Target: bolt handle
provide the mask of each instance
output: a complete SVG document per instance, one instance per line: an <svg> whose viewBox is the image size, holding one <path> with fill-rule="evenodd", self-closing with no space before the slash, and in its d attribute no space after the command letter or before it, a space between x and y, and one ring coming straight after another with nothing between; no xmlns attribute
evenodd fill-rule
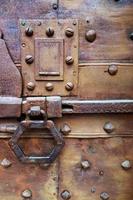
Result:
<svg viewBox="0 0 133 200"><path fill-rule="evenodd" d="M47 164L51 164L56 158L58 156L64 145L64 141L62 136L60 132L56 129L54 122L50 120L44 121L41 120L37 121L31 120L28 120L20 122L18 126L13 135L9 141L9 145L15 154L18 159L24 163L32 163ZM31 128L41 128L48 129L52 135L54 139L56 144L55 145L52 151L48 155L44 156L34 156L26 155L20 147L18 143L19 140L22 135L26 129L30 129Z"/></svg>

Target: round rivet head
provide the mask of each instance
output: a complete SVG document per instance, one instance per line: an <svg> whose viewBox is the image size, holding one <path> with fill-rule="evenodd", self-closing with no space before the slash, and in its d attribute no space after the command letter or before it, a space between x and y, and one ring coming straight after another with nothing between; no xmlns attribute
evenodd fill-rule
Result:
<svg viewBox="0 0 133 200"><path fill-rule="evenodd" d="M109 195L107 192L103 192L100 194L100 198L103 200L108 200L110 196Z"/></svg>
<svg viewBox="0 0 133 200"><path fill-rule="evenodd" d="M27 198L31 198L32 196L32 191L29 189L25 189L27 190L24 190L21 194L22 197Z"/></svg>
<svg viewBox="0 0 133 200"><path fill-rule="evenodd" d="M46 34L48 37L52 37L54 34L54 29L52 27L48 27L46 30Z"/></svg>
<svg viewBox="0 0 133 200"><path fill-rule="evenodd" d="M108 133L112 133L115 129L114 125L110 122L106 122L103 127L104 130Z"/></svg>
<svg viewBox="0 0 133 200"><path fill-rule="evenodd" d="M33 55L27 55L25 59L25 62L28 64L32 64L34 60L32 56Z"/></svg>
<svg viewBox="0 0 133 200"><path fill-rule="evenodd" d="M35 83L31 82L30 81L27 85L27 89L30 90L34 90L35 86Z"/></svg>
<svg viewBox="0 0 133 200"><path fill-rule="evenodd" d="M72 37L74 34L74 30L71 28L67 28L65 32L66 36L68 37Z"/></svg>
<svg viewBox="0 0 133 200"><path fill-rule="evenodd" d="M85 37L88 42L93 42L96 38L96 31L94 30L90 30L86 32Z"/></svg>
<svg viewBox="0 0 133 200"><path fill-rule="evenodd" d="M111 75L115 75L118 71L118 67L115 65L110 65L108 69L108 73Z"/></svg>
<svg viewBox="0 0 133 200"><path fill-rule="evenodd" d="M33 34L33 29L31 27L27 27L25 31L26 36L31 37Z"/></svg>
<svg viewBox="0 0 133 200"><path fill-rule="evenodd" d="M68 135L71 131L71 129L69 125L65 123L66 124L63 124L60 130L63 134L64 135Z"/></svg>
<svg viewBox="0 0 133 200"><path fill-rule="evenodd" d="M74 62L74 58L73 60L72 56L67 56L65 60L67 65L72 65Z"/></svg>
<svg viewBox="0 0 133 200"><path fill-rule="evenodd" d="M131 162L128 160L126 160L121 163L121 167L126 170L130 169L131 167Z"/></svg>
<svg viewBox="0 0 133 200"><path fill-rule="evenodd" d="M52 91L54 88L53 84L49 82L50 83L47 83L45 87L47 91Z"/></svg>
<svg viewBox="0 0 133 200"><path fill-rule="evenodd" d="M133 32L132 33L131 32L129 36L131 40L133 40Z"/></svg>
<svg viewBox="0 0 133 200"><path fill-rule="evenodd" d="M71 193L69 191L65 190L61 193L61 195L62 199L67 200L71 198Z"/></svg>
<svg viewBox="0 0 133 200"><path fill-rule="evenodd" d="M66 90L70 91L74 88L74 84L72 82L68 82L65 86Z"/></svg>
<svg viewBox="0 0 133 200"><path fill-rule="evenodd" d="M81 161L81 167L84 169L89 169L91 167L91 163L87 160L83 160L85 161Z"/></svg>
<svg viewBox="0 0 133 200"><path fill-rule="evenodd" d="M2 167L7 168L11 166L12 165L11 161L7 160L9 159L4 158L1 162L1 166L4 166Z"/></svg>

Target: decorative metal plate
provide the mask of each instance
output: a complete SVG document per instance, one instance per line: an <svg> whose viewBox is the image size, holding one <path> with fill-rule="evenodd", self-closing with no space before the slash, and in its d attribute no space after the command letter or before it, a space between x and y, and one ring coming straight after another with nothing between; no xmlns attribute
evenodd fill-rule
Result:
<svg viewBox="0 0 133 200"><path fill-rule="evenodd" d="M21 38L21 55L22 73L24 84L23 92L23 96L42 96L47 95L72 96L77 94L78 67L78 21L76 20L24 20L26 21L20 20ZM71 56L73 61L71 63ZM70 32L71 32L72 30L72 36ZM65 60L68 59L68 62Z"/></svg>

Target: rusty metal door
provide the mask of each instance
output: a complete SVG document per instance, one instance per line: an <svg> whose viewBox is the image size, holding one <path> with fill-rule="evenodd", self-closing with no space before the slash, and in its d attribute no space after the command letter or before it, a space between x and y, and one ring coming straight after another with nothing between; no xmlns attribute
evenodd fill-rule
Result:
<svg viewBox="0 0 133 200"><path fill-rule="evenodd" d="M98 0L94 1L88 0L31 0L27 1L17 0L8 1L0 0L1 5L0 10L0 153L0 200L81 200L129 200L133 199L133 193L132 189L133 179L133 0Z"/></svg>

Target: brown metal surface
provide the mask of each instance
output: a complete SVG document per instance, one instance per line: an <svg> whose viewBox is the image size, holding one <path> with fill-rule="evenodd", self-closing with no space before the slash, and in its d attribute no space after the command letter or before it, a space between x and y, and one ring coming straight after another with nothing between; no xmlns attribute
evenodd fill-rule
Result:
<svg viewBox="0 0 133 200"><path fill-rule="evenodd" d="M133 66L132 64L128 64L116 63L117 67L118 65L118 70L117 74L113 75L113 76L108 73L108 68L110 65L110 63L103 63L99 64L93 63L87 63L85 64L81 64L79 68L79 95L81 98L94 99L133 99Z"/></svg>
<svg viewBox="0 0 133 200"><path fill-rule="evenodd" d="M0 118L4 118L15 117L20 117L21 115L21 108L22 100L21 98L13 97L0 97Z"/></svg>
<svg viewBox="0 0 133 200"><path fill-rule="evenodd" d="M68 191L71 195L71 200L101 200L100 196L104 197L109 195L111 200L129 200L133 198L133 192L131 188L133 181L133 168L123 169L120 164L127 159L132 164L133 147L132 142L133 144L133 139L129 138L121 139L123 138L116 138L104 139L76 140L71 139L66 140L66 145L64 149L63 153L60 157L59 176L59 192L60 196L59 199L62 200L62 191ZM87 163L87 160L90 164L90 167L84 168L82 166L82 162ZM128 150L130 146L130 151Z"/></svg>
<svg viewBox="0 0 133 200"><path fill-rule="evenodd" d="M68 20L26 20L24 26L20 20L21 36L21 44L26 44L21 46L21 53L22 73L24 84L23 96L41 96L48 95L71 96L77 94L78 70L78 20L74 26L73 24L73 20L69 19ZM73 37L66 37L65 32L68 27L73 29L74 33ZM33 30L33 35L29 38L25 33L26 28L31 26ZM47 30L51 26L55 33L51 36L47 35ZM67 90L65 86L68 82L72 82L73 86L71 90ZM68 56L73 58L73 63L69 63L65 61L65 58L68 58ZM27 87L29 83L34 83L34 88L32 90ZM25 62L25 58L27 58L27 54L31 62L31 58L32 62L29 63ZM42 25L38 26L39 21Z"/></svg>
<svg viewBox="0 0 133 200"><path fill-rule="evenodd" d="M79 58L80 62L89 62L87 61L95 62L99 62L114 61L118 62L118 60L122 62L128 62L132 63L133 59L133 45L130 36L133 31L132 26L133 28L133 4L132 0L121 0L123 1L115 0L107 0L109 1L98 0L94 1L90 0L72 0L74 1L66 0L60 0L59 5L58 18L73 18L80 19L79 22ZM85 38L86 33L91 30L95 30L97 37L93 42L88 42Z"/></svg>
<svg viewBox="0 0 133 200"><path fill-rule="evenodd" d="M21 76L18 70L12 60L7 49L6 45L4 40L0 38L0 96L11 96L20 97L22 89Z"/></svg>
<svg viewBox="0 0 133 200"><path fill-rule="evenodd" d="M6 168L1 165L0 168L0 199L3 200L21 200L23 199L21 195L24 190L28 189L32 191L32 200L45 200L43 199L52 200L57 200L57 191L58 181L57 183L58 177L58 173L57 164L55 161L49 168L41 167L37 165L32 164L30 165L22 164L16 157L10 149L9 145L8 144L8 140L1 140L0 145L1 154L0 155L0 161L4 161L2 160L6 158L13 164L10 167ZM20 144L24 151L28 153L28 154L32 154L35 150L38 154L43 154L47 153L50 148L51 150L52 140L32 139L34 138L31 139L25 139L20 141Z"/></svg>

